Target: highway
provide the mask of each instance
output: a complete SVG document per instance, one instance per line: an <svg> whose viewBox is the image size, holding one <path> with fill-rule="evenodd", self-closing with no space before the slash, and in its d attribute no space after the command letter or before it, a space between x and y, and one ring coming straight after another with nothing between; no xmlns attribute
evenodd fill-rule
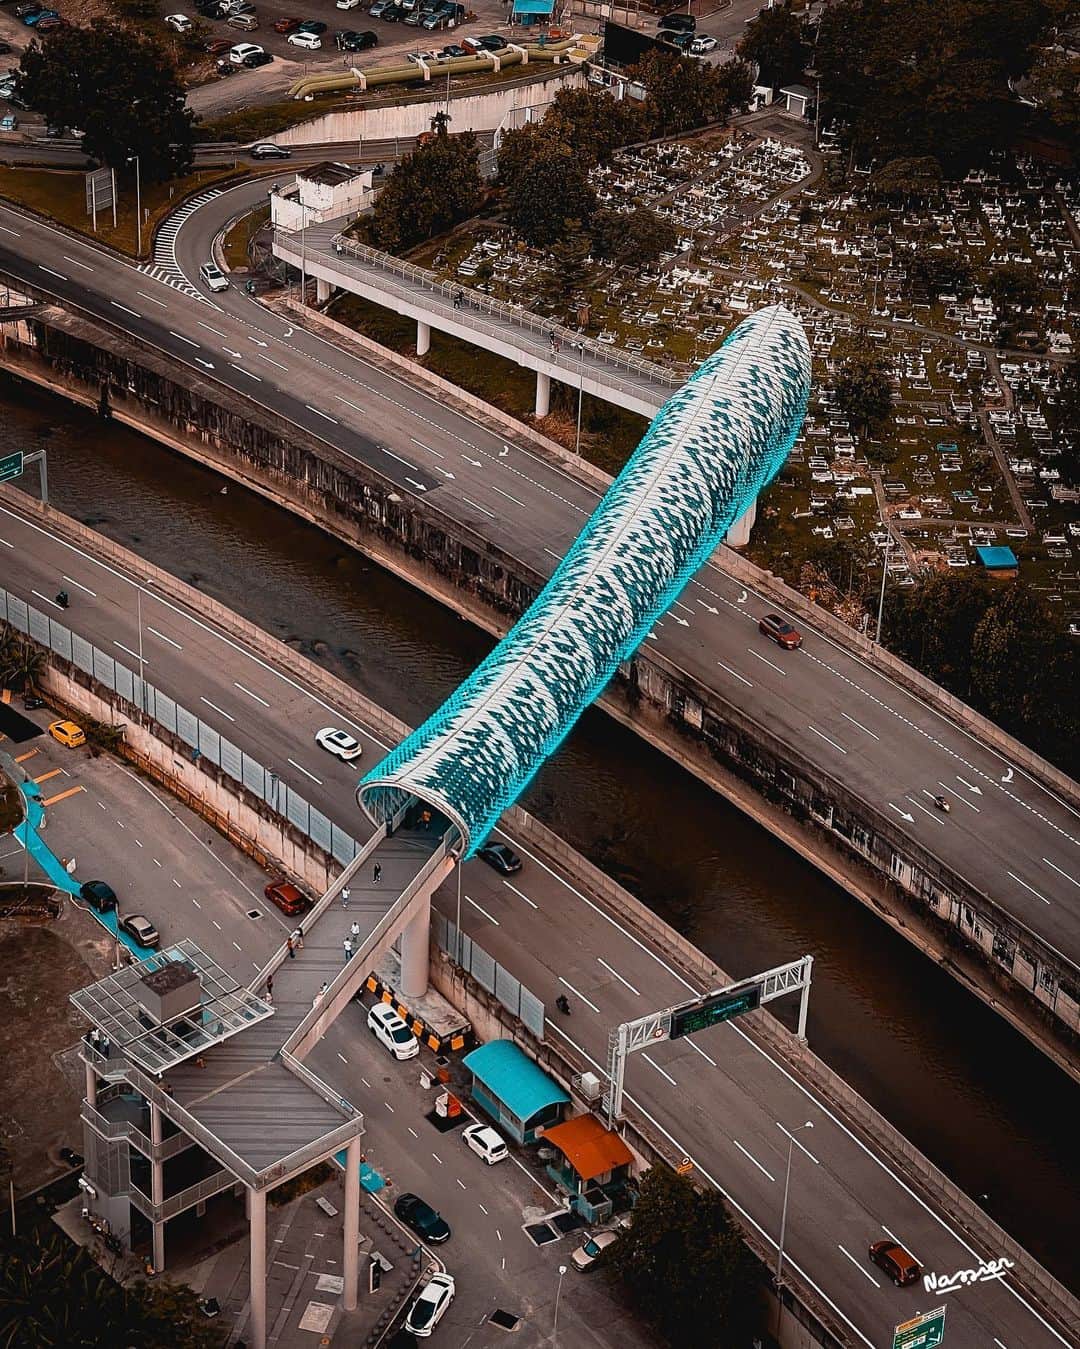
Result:
<svg viewBox="0 0 1080 1349"><path fill-rule="evenodd" d="M757 618L775 606L765 596L743 589L710 565L648 637L674 664L719 691L861 797L1076 965L1080 965L1080 822L1077 811L978 740L868 666L819 630L808 629L800 652L783 653L756 632ZM235 287L215 298L193 299L94 247L6 207L0 207L0 270L74 306L166 355L201 379L212 379L382 474L403 493L416 496L477 531L539 573L549 573L591 512L598 495L534 451L486 428L428 393L273 314ZM246 184L220 195L190 216L177 236L177 261L194 285L214 233L263 188ZM946 794L953 806L948 818L932 807L936 794Z"/></svg>
<svg viewBox="0 0 1080 1349"><path fill-rule="evenodd" d="M865 1259L868 1242L893 1234L938 1276L976 1268L1000 1253L975 1250L944 1213L931 1207L904 1183L891 1161L872 1152L821 1101L735 1023L633 1057L626 1076L630 1098L680 1154L686 1154L770 1244L777 1240L789 1135L809 1121L815 1127L797 1135L785 1256L868 1349L887 1343L894 1324L936 1303L918 1287L895 1291ZM549 1023L549 1035L567 1039L584 1058L602 1066L609 1026L700 992L540 857L522 848L526 868L509 882L474 861L463 872L464 918L469 933L552 1007L560 991L570 997L572 1015ZM383 751L344 710L328 706L290 669L277 669L148 588L142 592L143 650L148 679L213 723L353 834L366 835L353 795L357 773L315 747L312 736L320 726L340 724L361 734L367 760ZM0 554L5 585L47 612L58 613L50 599L61 583L73 597L64 621L103 649L113 649L134 668L139 648L135 587L129 578L6 507L0 509ZM991 1278L949 1295L949 1345L1021 1349L1068 1344L1006 1280ZM457 900L452 882L436 900L449 913ZM335 1081L329 1046L317 1065Z"/></svg>

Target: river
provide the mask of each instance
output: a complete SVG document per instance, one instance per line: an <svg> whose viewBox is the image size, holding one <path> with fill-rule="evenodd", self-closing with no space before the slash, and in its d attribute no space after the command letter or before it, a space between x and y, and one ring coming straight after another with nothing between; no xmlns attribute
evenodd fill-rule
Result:
<svg viewBox="0 0 1080 1349"><path fill-rule="evenodd" d="M856 902L714 793L600 712L590 712L532 785L522 803L686 934L733 976L744 976L811 952L816 959L809 1017L809 1044L1050 1269L1074 1288L1080 1281L1080 1251L1076 1239L1080 1089L1007 1025ZM151 442L50 395L0 376L0 451L47 449L52 503L215 597L323 664L400 717L416 725L489 649L490 639L330 537L234 485L222 496L220 478Z"/></svg>

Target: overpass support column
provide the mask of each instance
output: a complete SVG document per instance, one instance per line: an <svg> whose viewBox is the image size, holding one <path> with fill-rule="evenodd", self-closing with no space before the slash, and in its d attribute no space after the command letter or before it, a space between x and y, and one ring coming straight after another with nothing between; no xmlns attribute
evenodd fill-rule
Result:
<svg viewBox="0 0 1080 1349"><path fill-rule="evenodd" d="M330 283L322 279L317 279L317 293L316 298L318 304L323 304L329 300L332 292L332 287Z"/></svg>
<svg viewBox="0 0 1080 1349"><path fill-rule="evenodd" d="M757 502L755 498L739 518L734 521L727 533L725 541L731 548L743 548L748 544L751 530L756 520L756 510Z"/></svg>
<svg viewBox="0 0 1080 1349"><path fill-rule="evenodd" d="M538 370L536 378L535 416L539 419L547 416L549 412L550 392L550 376Z"/></svg>
<svg viewBox="0 0 1080 1349"><path fill-rule="evenodd" d="M401 991L403 998L416 998L426 993L428 986L430 910L430 892L419 898L418 910L402 931L400 939L401 971Z"/></svg>
<svg viewBox="0 0 1080 1349"><path fill-rule="evenodd" d="M249 1338L252 1349L266 1349L266 1190L247 1190L250 1243L250 1325Z"/></svg>
<svg viewBox="0 0 1080 1349"><path fill-rule="evenodd" d="M164 1234L165 1224L163 1220L155 1220L152 1224L152 1262L155 1273L159 1273L165 1268L165 1245ZM154 1205L162 1205L164 1198L163 1162L156 1157L151 1157L151 1200ZM159 1147L163 1139L162 1114L160 1108L150 1102L150 1132L151 1142L155 1150Z"/></svg>
<svg viewBox="0 0 1080 1349"><path fill-rule="evenodd" d="M417 320L416 352L417 356L422 356L428 353L430 346L430 325L422 321Z"/></svg>
<svg viewBox="0 0 1080 1349"><path fill-rule="evenodd" d="M359 1225L360 1186L359 1177L362 1156L361 1137L357 1135L347 1144L345 1170L345 1200L343 1246L343 1267L344 1273L343 1306L345 1311L355 1311L358 1301Z"/></svg>

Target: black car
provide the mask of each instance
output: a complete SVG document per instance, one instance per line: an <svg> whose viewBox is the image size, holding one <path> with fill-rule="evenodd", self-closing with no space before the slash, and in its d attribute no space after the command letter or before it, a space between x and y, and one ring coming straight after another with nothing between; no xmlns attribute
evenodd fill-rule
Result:
<svg viewBox="0 0 1080 1349"><path fill-rule="evenodd" d="M406 11L399 4L392 4L382 11L380 17L385 21L389 23L400 22L405 16Z"/></svg>
<svg viewBox="0 0 1080 1349"><path fill-rule="evenodd" d="M37 0L30 0L30 2L21 4L16 7L15 11L16 17L23 18L28 17L44 11L46 7L43 3L38 3Z"/></svg>
<svg viewBox="0 0 1080 1349"><path fill-rule="evenodd" d="M399 1196L394 1205L394 1213L423 1239L433 1244L439 1244L446 1241L451 1235L451 1229L441 1216L417 1195L407 1192Z"/></svg>
<svg viewBox="0 0 1080 1349"><path fill-rule="evenodd" d="M117 897L112 888L105 881L95 880L81 884L79 892L80 898L96 910L103 913L115 910L117 906Z"/></svg>
<svg viewBox="0 0 1080 1349"><path fill-rule="evenodd" d="M515 874L522 869L522 860L513 850L503 843L487 843L479 848L476 855L504 876Z"/></svg>
<svg viewBox="0 0 1080 1349"><path fill-rule="evenodd" d="M494 52L504 50L509 46L508 41L499 35L487 35L480 38L480 45L482 49Z"/></svg>
<svg viewBox="0 0 1080 1349"><path fill-rule="evenodd" d="M325 22L314 20L308 20L302 22L296 31L310 33L319 36L326 32L328 26Z"/></svg>
<svg viewBox="0 0 1080 1349"><path fill-rule="evenodd" d="M352 51L360 51L376 46L378 39L376 32L372 30L359 31L347 30L338 34L335 39L337 47L341 50Z"/></svg>
<svg viewBox="0 0 1080 1349"><path fill-rule="evenodd" d="M675 31L692 32L696 31L696 17L688 13L674 12L659 18L657 25L658 29Z"/></svg>
<svg viewBox="0 0 1080 1349"><path fill-rule="evenodd" d="M67 1147L62 1147L59 1151L60 1158L65 1164L74 1169L83 1167L84 1163L84 1157L72 1149Z"/></svg>
<svg viewBox="0 0 1080 1349"><path fill-rule="evenodd" d="M249 149L250 156L256 160L287 159L291 156L291 150L271 142L253 144Z"/></svg>
<svg viewBox="0 0 1080 1349"><path fill-rule="evenodd" d="M23 699L23 705L26 710L36 710L45 706L44 700L39 696L35 694L26 694ZM46 130L46 136L50 138L63 134L61 129L49 127Z"/></svg>
<svg viewBox="0 0 1080 1349"><path fill-rule="evenodd" d="M272 62L274 58L269 52L263 51L250 53L243 59L242 64L245 68L252 69L261 67Z"/></svg>

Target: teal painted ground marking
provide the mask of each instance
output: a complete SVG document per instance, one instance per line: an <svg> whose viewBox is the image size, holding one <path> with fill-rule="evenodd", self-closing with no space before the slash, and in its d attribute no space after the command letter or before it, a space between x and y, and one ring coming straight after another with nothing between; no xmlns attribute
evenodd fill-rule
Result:
<svg viewBox="0 0 1080 1349"><path fill-rule="evenodd" d="M361 1187L368 1193L376 1193L385 1187L386 1181L368 1162L362 1162L359 1169ZM344 1171L346 1160L346 1151L342 1150L333 1157L335 1161Z"/></svg>

